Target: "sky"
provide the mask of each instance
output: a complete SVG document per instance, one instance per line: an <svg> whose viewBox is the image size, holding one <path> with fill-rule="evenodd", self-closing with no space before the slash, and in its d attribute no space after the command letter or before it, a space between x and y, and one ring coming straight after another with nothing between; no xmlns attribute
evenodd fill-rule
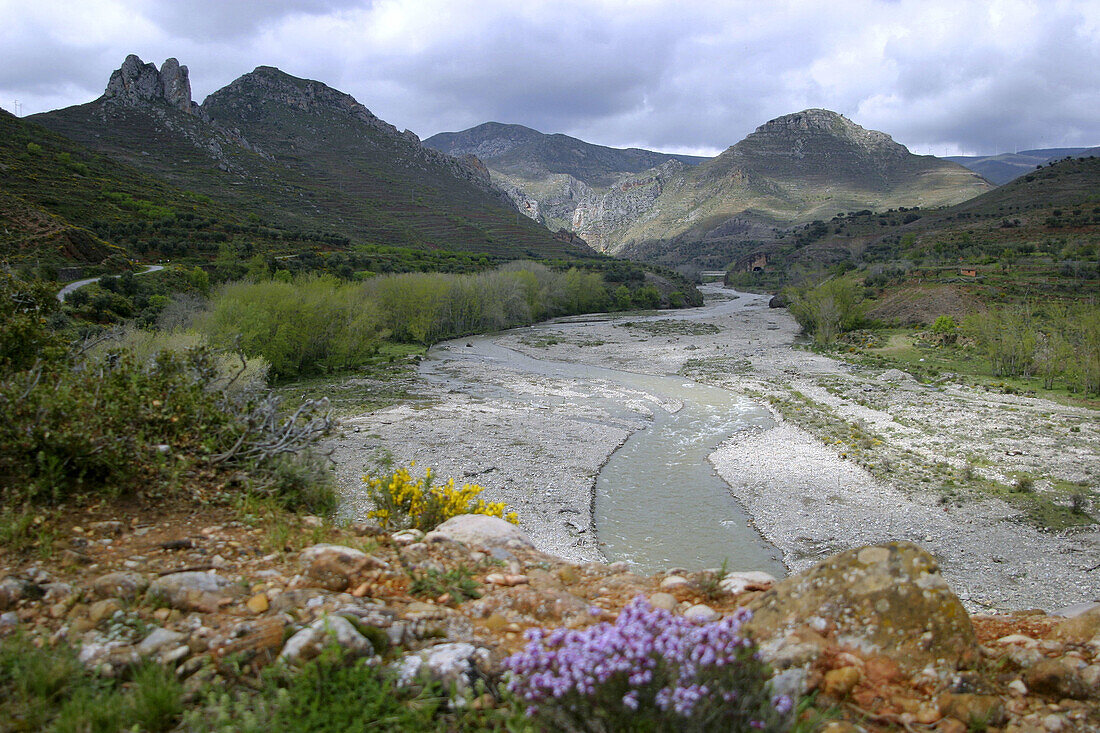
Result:
<svg viewBox="0 0 1100 733"><path fill-rule="evenodd" d="M1095 0L57 0L0 0L0 107L24 115L82 103L100 96L111 74L130 52L159 65L170 56L187 66L196 102L259 65L275 66L292 75L318 80L352 95L382 119L425 138L437 132L461 130L488 121L522 124L547 133L564 133L602 145L715 155L772 118L815 106L837 111L866 128L884 131L920 155L988 154L1033 148L1100 146L1100 3Z"/></svg>

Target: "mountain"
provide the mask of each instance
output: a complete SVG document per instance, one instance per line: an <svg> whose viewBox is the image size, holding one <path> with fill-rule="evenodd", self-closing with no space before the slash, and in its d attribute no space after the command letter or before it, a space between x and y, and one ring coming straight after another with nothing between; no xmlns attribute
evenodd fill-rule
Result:
<svg viewBox="0 0 1100 733"><path fill-rule="evenodd" d="M483 167L446 156L423 146L412 132L399 132L349 96L318 82L294 77L271 67L260 67L213 94L201 105L192 102L187 68L170 58L159 69L131 55L112 76L102 97L90 103L33 116L35 122L174 187L208 197L253 222L297 232L314 232L321 248L379 245L470 251L501 257L574 257L593 253L574 237L557 236L518 213L506 195L493 186Z"/></svg>
<svg viewBox="0 0 1100 733"><path fill-rule="evenodd" d="M1092 148L1060 148L1027 150L1014 153L1005 153L989 156L950 156L943 159L958 163L978 173L988 180L998 185L1004 184L1040 166L1069 157L1079 157L1100 156L1100 147Z"/></svg>
<svg viewBox="0 0 1100 733"><path fill-rule="evenodd" d="M485 163L494 179L534 218L573 230L599 251L673 266L689 263L705 268L724 267L749 249L777 239L787 227L830 217L840 211L954 204L993 188L988 182L960 165L928 156L915 156L884 133L866 130L833 111L811 109L772 120L715 158L701 159L643 151L604 148L560 135L546 135L522 126L490 123L459 133L444 133L425 143L451 154L475 155Z"/></svg>
<svg viewBox="0 0 1100 733"><path fill-rule="evenodd" d="M959 268L1001 262L1010 263L1016 254L1046 258L1048 263L1082 263L1095 269L1096 248L1100 245L1100 211L1095 194L1100 188L1100 157L1065 159L1029 172L997 188L953 206L932 210L901 208L878 212L866 210L839 216L785 232L782 237L752 249L735 263L726 279L732 284L774 286L782 283L784 273L799 265L811 268L847 262L905 269L918 262L949 267L956 276ZM1039 292L1050 293L1067 285L1067 281L1050 280L1037 285Z"/></svg>
<svg viewBox="0 0 1100 733"><path fill-rule="evenodd" d="M724 265L749 242L766 241L788 226L825 218L846 210L950 205L991 189L989 182L958 165L929 156L915 156L884 133L867 130L834 112L812 109L771 120L715 158L689 169L668 169L578 207L579 233L599 249L636 258L669 261L699 258L697 251L709 259L701 265ZM639 197L638 186L648 195Z"/></svg>
<svg viewBox="0 0 1100 733"><path fill-rule="evenodd" d="M456 157L474 156L487 166L494 182L508 193L519 208L531 218L544 223L552 229L573 229L574 213L580 200L605 192L621 179L673 161L690 167L707 159L696 156L669 154L634 148L621 149L596 145L563 134L546 134L524 126L489 122L461 132L440 133L424 140L424 145Z"/></svg>

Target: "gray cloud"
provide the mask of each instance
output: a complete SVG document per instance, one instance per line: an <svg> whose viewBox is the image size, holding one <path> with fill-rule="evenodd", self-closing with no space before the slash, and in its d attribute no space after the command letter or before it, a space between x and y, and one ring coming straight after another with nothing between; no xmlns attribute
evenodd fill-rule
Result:
<svg viewBox="0 0 1100 733"><path fill-rule="evenodd" d="M706 2L702 0L529 0L523 4L498 0L192 0L88 0L78 6L54 0L30 4L15 0L0 0L0 15L13 21L0 28L5 63L0 65L0 106L21 98L26 112L87 101L99 95L110 73L130 51L156 63L171 55L188 65L198 99L262 63L348 91L384 119L424 136L493 120L525 124L547 132L563 132L604 144L718 152L771 118L811 106L832 108L866 127L883 130L919 152L996 152L1017 147L1100 144L1100 6L1091 0L839 0L827 4L804 0Z"/></svg>

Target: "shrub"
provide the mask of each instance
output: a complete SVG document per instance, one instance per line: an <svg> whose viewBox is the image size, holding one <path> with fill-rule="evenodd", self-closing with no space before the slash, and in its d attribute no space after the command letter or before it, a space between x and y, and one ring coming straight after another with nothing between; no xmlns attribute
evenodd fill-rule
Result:
<svg viewBox="0 0 1100 733"><path fill-rule="evenodd" d="M0 375L29 368L38 360L54 358L62 353L62 341L48 326L50 316L58 310L58 303L49 285L39 280L24 281L7 272L0 271Z"/></svg>
<svg viewBox="0 0 1100 733"><path fill-rule="evenodd" d="M949 334L954 333L957 329L957 325L952 316L946 315L942 315L937 317L932 326L932 332L938 334Z"/></svg>
<svg viewBox="0 0 1100 733"><path fill-rule="evenodd" d="M432 486L433 476L431 468L427 469L424 478L414 480L407 469L401 468L396 470L389 479L366 476L363 480L367 485L369 498L374 502L376 508L368 513L369 517L376 519L386 529L403 529L412 528L429 531L450 518L462 514L478 514L502 518L514 524L519 522L515 512L505 513L505 503L490 503L476 497L483 491L483 487L473 484L465 484L460 488L456 487L455 480L450 478L441 486Z"/></svg>
<svg viewBox="0 0 1100 733"><path fill-rule="evenodd" d="M505 667L515 675L508 688L529 703L528 713L549 729L605 731L724 730L782 730L794 702L785 696L772 696L766 683L767 667L756 658L754 645L738 632L749 616L747 609L713 623L700 624L652 606L641 596L626 606L614 623L603 623L581 630L527 631L529 642L524 651L505 659Z"/></svg>
<svg viewBox="0 0 1100 733"><path fill-rule="evenodd" d="M807 290L789 292L790 301L789 310L807 334L812 335L817 344L832 344L840 333L856 329L862 325L864 312L862 290L853 280L832 279Z"/></svg>
<svg viewBox="0 0 1100 733"><path fill-rule="evenodd" d="M288 417L279 412L277 399L265 391L245 390L234 392L218 367L216 353L199 346L179 353L163 351L150 361L141 362L129 351L45 363L0 379L0 410L6 418L0 425L0 500L9 505L58 501L71 496L92 494L114 496L130 493L161 494L178 486L178 479L204 471L235 472L245 468L256 490L279 496L284 488L285 462L294 461L326 432L330 424L322 403L310 402ZM296 504L304 492L292 484L290 496ZM300 470L293 478L301 484Z"/></svg>

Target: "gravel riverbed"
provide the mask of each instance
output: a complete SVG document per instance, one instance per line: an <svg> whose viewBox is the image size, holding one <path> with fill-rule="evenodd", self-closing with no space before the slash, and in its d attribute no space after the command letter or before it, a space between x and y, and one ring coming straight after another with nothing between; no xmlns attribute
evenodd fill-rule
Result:
<svg viewBox="0 0 1100 733"><path fill-rule="evenodd" d="M1095 526L1058 531L1037 530L1011 505L961 488L945 500L944 482L961 470L1006 484L1017 471L1039 476L1036 492L1053 492L1056 481L1075 481L1095 493L1100 482L1100 424L1096 412L1033 398L993 394L949 383L933 389L896 370L862 369L793 347L799 328L785 311L767 309L767 297L708 288L706 307L684 311L564 320L498 334L488 341L536 358L649 374L678 374L753 397L774 410L776 427L736 434L709 457L712 464L792 571L802 570L826 556L854 546L897 539L915 541L939 557L946 578L970 609L1055 608L1100 597L1100 533ZM599 378L563 379L527 371L504 359L475 359L463 340L433 347L430 374L418 388L420 400L345 419L333 453L348 515L360 516L367 511L360 480L380 455L389 455L395 465L431 466L437 476L482 484L487 499L507 502L540 549L577 561L600 559L592 518L592 487L600 468L631 433L647 425L655 409L676 409L655 396ZM850 429L862 436L859 446L836 440Z"/></svg>

